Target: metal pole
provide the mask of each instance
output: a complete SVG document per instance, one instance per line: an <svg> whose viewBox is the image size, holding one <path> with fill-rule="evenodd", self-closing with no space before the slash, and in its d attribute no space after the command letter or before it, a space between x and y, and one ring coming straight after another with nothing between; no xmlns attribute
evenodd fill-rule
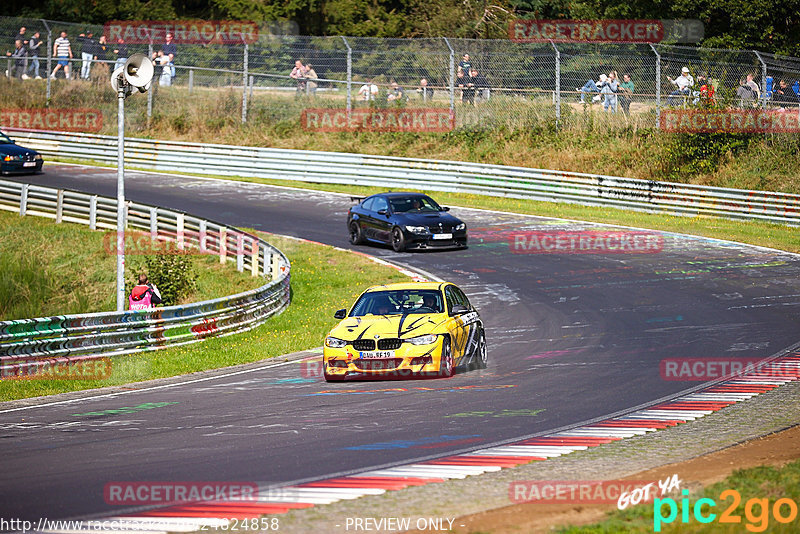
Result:
<svg viewBox="0 0 800 534"><path fill-rule="evenodd" d="M189 67L189 74L188 89L188 93L190 94L192 93L193 85L193 80L194 74L193 76L194 69L191 67Z"/></svg>
<svg viewBox="0 0 800 534"><path fill-rule="evenodd" d="M346 104L346 108L348 115L348 119L352 108L352 50L346 38L343 35L342 38L347 48L347 87Z"/></svg>
<svg viewBox="0 0 800 534"><path fill-rule="evenodd" d="M124 172L124 101L125 99L124 84L120 83L117 95L118 97L118 124L117 185L117 284L116 290L117 294L117 311L122 312L125 308L125 286L124 282L125 270L125 246L124 239L125 217Z"/></svg>
<svg viewBox="0 0 800 534"><path fill-rule="evenodd" d="M765 110L767 107L767 69L767 64L763 60L761 54L757 51L753 51L758 60L761 64L762 68L762 106Z"/></svg>
<svg viewBox="0 0 800 534"><path fill-rule="evenodd" d="M243 76L242 81L243 85L242 104L242 116L241 121L243 124L246 123L247 117L247 93L248 71L248 66L249 46L245 41L244 45L243 62Z"/></svg>
<svg viewBox="0 0 800 534"><path fill-rule="evenodd" d="M455 53L447 38L443 37L444 40L450 52L449 61L449 85L450 107L451 114L453 114L455 106L454 105L455 69Z"/></svg>
<svg viewBox="0 0 800 534"><path fill-rule="evenodd" d="M47 57L46 81L46 106L49 107L51 95L51 77L52 45L52 32L45 19L41 19L42 23L44 24L47 31L48 32Z"/></svg>
<svg viewBox="0 0 800 534"><path fill-rule="evenodd" d="M560 84L560 52L552 40L550 42L555 52L555 98L556 120L556 129L559 129L561 114L561 97L560 93L561 89Z"/></svg>
<svg viewBox="0 0 800 534"><path fill-rule="evenodd" d="M253 98L254 80L254 76L250 74L249 79L249 99L251 102Z"/></svg>
<svg viewBox="0 0 800 534"><path fill-rule="evenodd" d="M153 95L154 91L149 89L147 97L147 124L149 128L151 121L152 115ZM153 55L153 50L152 35L151 33L150 42L148 48L148 58L152 59Z"/></svg>
<svg viewBox="0 0 800 534"><path fill-rule="evenodd" d="M656 128L660 128L661 95L661 56L651 42L649 45L653 51L656 57L656 63L655 74L656 80L655 84L656 104Z"/></svg>

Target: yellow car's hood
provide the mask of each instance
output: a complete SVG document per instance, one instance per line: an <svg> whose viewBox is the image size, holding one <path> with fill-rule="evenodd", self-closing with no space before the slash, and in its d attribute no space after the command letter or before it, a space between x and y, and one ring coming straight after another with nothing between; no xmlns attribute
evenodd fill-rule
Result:
<svg viewBox="0 0 800 534"><path fill-rule="evenodd" d="M328 335L348 341L364 338L374 338L377 334L381 338L396 338L407 339L432 333L440 333L439 327L449 318L445 313L435 314L378 315L370 315L358 317L349 317L341 321Z"/></svg>

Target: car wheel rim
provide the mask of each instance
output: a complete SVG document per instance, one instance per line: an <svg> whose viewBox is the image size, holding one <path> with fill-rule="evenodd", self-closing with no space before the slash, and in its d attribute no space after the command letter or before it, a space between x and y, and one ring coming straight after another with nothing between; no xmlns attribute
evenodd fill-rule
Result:
<svg viewBox="0 0 800 534"><path fill-rule="evenodd" d="M393 233L393 241L395 244L399 244L400 243L402 238L401 239L400 231L396 229Z"/></svg>
<svg viewBox="0 0 800 534"><path fill-rule="evenodd" d="M487 352L486 347L485 338L482 334L479 343L479 351L478 356L480 361L483 366L486 366L487 362Z"/></svg>

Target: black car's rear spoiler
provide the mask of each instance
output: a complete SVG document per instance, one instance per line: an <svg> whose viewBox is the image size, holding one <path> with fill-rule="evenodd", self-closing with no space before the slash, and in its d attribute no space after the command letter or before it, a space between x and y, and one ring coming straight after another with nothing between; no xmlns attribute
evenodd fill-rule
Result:
<svg viewBox="0 0 800 534"><path fill-rule="evenodd" d="M350 200L354 202L359 202L359 203L365 199L367 197L352 196L351 195Z"/></svg>

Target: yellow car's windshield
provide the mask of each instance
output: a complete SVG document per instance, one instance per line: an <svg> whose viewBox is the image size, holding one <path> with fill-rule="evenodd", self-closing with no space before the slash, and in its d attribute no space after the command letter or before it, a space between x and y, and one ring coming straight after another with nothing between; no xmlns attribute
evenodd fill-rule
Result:
<svg viewBox="0 0 800 534"><path fill-rule="evenodd" d="M442 296L439 290L394 290L390 291L377 291L366 293L358 300L349 315L351 317L357 317L369 315L397 315L419 313L442 313L444 309Z"/></svg>

